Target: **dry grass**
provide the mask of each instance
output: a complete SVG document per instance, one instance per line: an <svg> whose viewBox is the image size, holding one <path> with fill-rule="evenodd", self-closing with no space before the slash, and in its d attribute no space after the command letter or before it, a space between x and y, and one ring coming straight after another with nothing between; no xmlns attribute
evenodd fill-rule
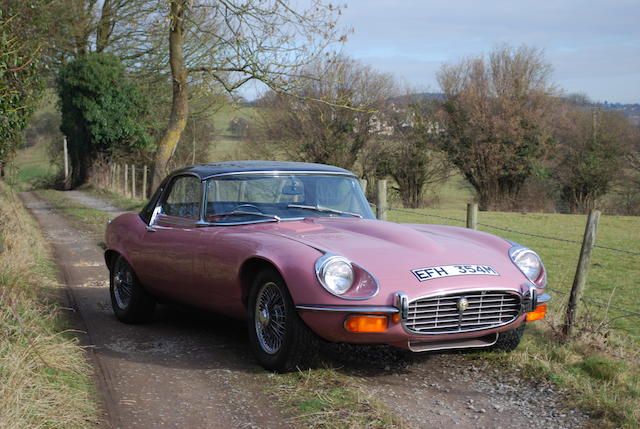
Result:
<svg viewBox="0 0 640 429"><path fill-rule="evenodd" d="M266 385L266 389L292 414L291 421L295 427L314 428L318 429L339 428L351 429L370 428L401 429L409 426L400 417L389 411L377 400L358 387L357 381L330 368L320 368L286 374L268 374L269 381Z"/></svg>
<svg viewBox="0 0 640 429"><path fill-rule="evenodd" d="M95 394L90 378L91 370L76 339L66 331L64 311L58 304L62 291L55 280L55 274L46 245L35 223L6 184L0 181L0 240L4 247L4 252L0 253L0 428L85 428L97 425Z"/></svg>

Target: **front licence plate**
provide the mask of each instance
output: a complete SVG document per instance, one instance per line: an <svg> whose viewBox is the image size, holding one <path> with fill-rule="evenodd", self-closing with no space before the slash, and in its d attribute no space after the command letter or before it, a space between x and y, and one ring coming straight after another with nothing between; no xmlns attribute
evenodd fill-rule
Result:
<svg viewBox="0 0 640 429"><path fill-rule="evenodd" d="M498 272L490 266L482 265L450 265L446 266L436 266L417 269L412 270L412 272L420 282L433 279L446 277L468 275L482 275L499 276Z"/></svg>

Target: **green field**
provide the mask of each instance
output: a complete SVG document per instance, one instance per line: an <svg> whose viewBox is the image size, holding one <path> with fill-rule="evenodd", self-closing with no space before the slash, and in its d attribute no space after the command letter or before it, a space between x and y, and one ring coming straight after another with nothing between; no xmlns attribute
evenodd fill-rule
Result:
<svg viewBox="0 0 640 429"><path fill-rule="evenodd" d="M17 190L26 190L38 186L57 174L59 168L50 162L46 147L43 145L37 145L19 151L13 161L9 163L8 168L11 183L16 185Z"/></svg>
<svg viewBox="0 0 640 429"><path fill-rule="evenodd" d="M490 226L563 239L582 241L587 216L558 214L494 212L480 212L478 217L479 229L520 243L537 251L543 259L549 274L549 287L564 292L570 291L580 251L580 244L571 243L530 236L525 234L504 231ZM640 313L640 301L635 291L640 283L640 256L599 248L595 248L593 254L584 297ZM640 253L640 217L602 216L595 244ZM459 226L465 226L466 209L462 206L458 209L402 209L389 211L389 220L397 222L418 223L432 223ZM598 321L608 323L640 341L640 316L631 316L611 308L607 309L584 301L582 315L590 314ZM563 312L566 296L553 292L554 299L550 307L551 312ZM459 220L443 219L442 216Z"/></svg>
<svg viewBox="0 0 640 429"><path fill-rule="evenodd" d="M238 107L228 106L213 114L214 130L214 142L209 151L209 162L243 159L247 159L247 152L244 142L231 134L228 129L230 120L237 117L250 120L256 116L255 108L249 107Z"/></svg>

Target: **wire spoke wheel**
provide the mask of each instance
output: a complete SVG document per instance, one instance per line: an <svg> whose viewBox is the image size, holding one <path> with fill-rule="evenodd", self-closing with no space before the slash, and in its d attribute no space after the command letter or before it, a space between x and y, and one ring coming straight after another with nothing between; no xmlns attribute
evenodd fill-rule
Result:
<svg viewBox="0 0 640 429"><path fill-rule="evenodd" d="M123 256L118 256L110 267L110 293L112 308L117 318L124 323L142 323L151 320L156 304L155 299L143 289L132 267Z"/></svg>
<svg viewBox="0 0 640 429"><path fill-rule="evenodd" d="M285 299L279 287L274 282L268 282L261 286L257 294L254 311L255 311L255 330L260 347L267 353L271 355L278 353L282 347L285 340L286 330L286 314Z"/></svg>
<svg viewBox="0 0 640 429"><path fill-rule="evenodd" d="M121 263L116 267L116 271L114 274L114 288L113 290L115 299L117 304L121 309L125 309L130 305L133 293L133 276L131 271L127 265Z"/></svg>

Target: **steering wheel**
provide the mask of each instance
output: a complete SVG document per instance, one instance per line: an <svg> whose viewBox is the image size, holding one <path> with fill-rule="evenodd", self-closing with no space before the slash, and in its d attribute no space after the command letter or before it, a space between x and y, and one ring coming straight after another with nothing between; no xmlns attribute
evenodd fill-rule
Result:
<svg viewBox="0 0 640 429"><path fill-rule="evenodd" d="M231 212L237 211L246 211L246 209L249 209L254 210L259 213L261 213L261 211L257 206L250 204L240 204L232 209Z"/></svg>

